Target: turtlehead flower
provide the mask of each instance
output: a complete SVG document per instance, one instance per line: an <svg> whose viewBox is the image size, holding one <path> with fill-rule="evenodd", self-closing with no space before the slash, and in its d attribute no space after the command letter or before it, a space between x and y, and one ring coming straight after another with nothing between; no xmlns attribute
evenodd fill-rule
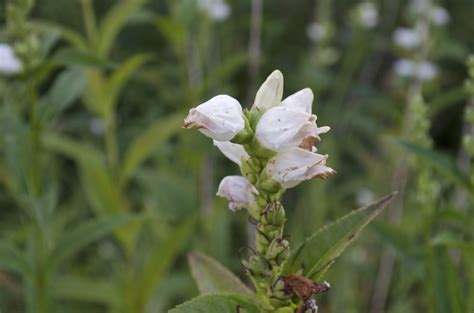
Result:
<svg viewBox="0 0 474 313"><path fill-rule="evenodd" d="M336 172L331 168L326 166L327 155L323 155L311 152L307 150L296 147L278 153L274 158L270 159L266 167L266 171L270 178L280 183L281 186L286 189L291 188L299 184L300 182L311 179L315 177L325 179Z"/></svg>
<svg viewBox="0 0 474 313"><path fill-rule="evenodd" d="M358 4L354 12L355 14L355 19L358 24L367 29L371 29L378 25L378 18L379 18L377 9L375 5L371 2L360 2L362 3Z"/></svg>
<svg viewBox="0 0 474 313"><path fill-rule="evenodd" d="M221 182L218 188L217 196L224 197L228 199L229 203L229 209L233 211L252 205L255 201L255 195L258 194L258 191L248 180L241 176L226 176Z"/></svg>
<svg viewBox="0 0 474 313"><path fill-rule="evenodd" d="M231 10L230 6L223 0L198 0L197 3L199 8L209 16L212 20L220 22L225 20L230 16Z"/></svg>
<svg viewBox="0 0 474 313"><path fill-rule="evenodd" d="M314 142L320 140L319 135L329 131L330 127L318 127L316 123L317 116L310 113L313 99L313 93L308 87L290 96L283 101L280 106L274 107L265 112L261 118L257 126L255 136L263 147L275 151L280 151L287 148L300 146L311 151Z"/></svg>
<svg viewBox="0 0 474 313"><path fill-rule="evenodd" d="M228 141L235 137L238 133L244 129L245 123L240 103L235 99L226 95L219 95L211 99L190 110L188 115L184 121L183 127L188 129L195 128L197 129L205 135L218 141Z"/></svg>
<svg viewBox="0 0 474 313"><path fill-rule="evenodd" d="M233 143L228 141L222 142L224 141L218 141L214 140L214 145L229 159L235 163L240 166L242 166L242 160L248 160L249 156L245 149L244 149L242 145Z"/></svg>
<svg viewBox="0 0 474 313"><path fill-rule="evenodd" d="M10 45L6 44L0 43L0 73L7 74L5 75L10 75L17 74L21 72L23 67L21 62L17 57L13 49Z"/></svg>
<svg viewBox="0 0 474 313"><path fill-rule="evenodd" d="M263 112L279 104L280 104L283 94L283 75L278 69L272 72L261 86L257 92L254 104L252 109L256 109Z"/></svg>
<svg viewBox="0 0 474 313"><path fill-rule="evenodd" d="M415 48L419 46L421 42L421 40L420 36L416 30L409 28L402 27L397 29L396 29L393 35L393 40L395 44L403 48L407 49L411 49Z"/></svg>

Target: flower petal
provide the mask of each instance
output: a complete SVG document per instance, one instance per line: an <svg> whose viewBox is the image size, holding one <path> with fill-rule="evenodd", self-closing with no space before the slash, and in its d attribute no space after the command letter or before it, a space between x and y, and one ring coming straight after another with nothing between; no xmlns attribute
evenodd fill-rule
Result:
<svg viewBox="0 0 474 313"><path fill-rule="evenodd" d="M249 159L249 156L245 149L244 149L242 145L233 143L229 141L218 141L214 140L214 145L229 159L240 166L242 165L242 159L246 160Z"/></svg>
<svg viewBox="0 0 474 313"><path fill-rule="evenodd" d="M254 107L261 111L265 111L271 108L280 104L283 94L283 86L284 82L282 73L278 70L274 70L261 86L257 92L254 104Z"/></svg>
<svg viewBox="0 0 474 313"><path fill-rule="evenodd" d="M310 88L305 88L291 95L286 98L281 102L281 106L285 107L299 111L304 112L311 114L312 110L312 103L314 98L314 94Z"/></svg>

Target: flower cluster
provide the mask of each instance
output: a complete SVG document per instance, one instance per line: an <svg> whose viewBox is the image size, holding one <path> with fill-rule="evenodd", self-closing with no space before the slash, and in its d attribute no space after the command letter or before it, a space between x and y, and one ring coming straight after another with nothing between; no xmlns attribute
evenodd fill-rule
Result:
<svg viewBox="0 0 474 313"><path fill-rule="evenodd" d="M301 90L286 98L282 102L283 86L283 77L280 71L276 70L267 79L258 91L252 108L244 112L239 102L235 99L226 95L219 95L190 110L189 114L185 119L184 128L196 128L205 135L213 139L216 147L228 158L240 166L245 177L241 176L229 176L224 179L219 186L218 195L225 197L230 201L229 207L233 210L247 206L252 204L258 194L258 187L269 189L291 188L303 181L316 177L325 179L336 171L326 166L327 155L317 154L313 143L320 141L320 135L329 131L327 126L319 127L316 123L317 116L312 113L313 92L308 88ZM257 178L251 168L255 168L256 158L266 160L261 177Z"/></svg>
<svg viewBox="0 0 474 313"><path fill-rule="evenodd" d="M313 93L309 88L303 89L282 100L283 90L283 75L277 69L266 80L257 92L254 104L250 110L244 110L236 99L226 95L219 95L190 110L189 114L184 121L184 128L194 128L214 140L214 145L228 158L240 167L242 176L227 176L220 183L217 195L228 199L231 211L245 208L256 224L255 249L249 249L254 253L242 262L253 282L259 297L266 311L274 312L279 308L285 307L293 311L297 306L282 280L282 271L289 254L289 242L283 234L285 220L285 211L280 201L286 189L294 187L303 181L315 178L325 179L336 172L326 165L327 155L318 154L314 144L321 140L320 135L330 131L328 126L319 127L316 122L317 118L312 112Z"/></svg>

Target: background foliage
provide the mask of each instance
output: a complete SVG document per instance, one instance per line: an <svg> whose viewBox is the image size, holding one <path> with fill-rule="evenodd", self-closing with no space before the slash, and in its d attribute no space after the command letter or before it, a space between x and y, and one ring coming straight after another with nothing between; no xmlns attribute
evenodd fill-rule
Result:
<svg viewBox="0 0 474 313"><path fill-rule="evenodd" d="M320 124L333 128L318 148L331 156L329 165L339 173L328 181L310 181L288 194L286 201L292 243L301 241L323 225L395 189L400 192L395 202L323 277L333 285L329 293L319 298L321 312L471 312L474 308L474 216L472 159L474 112L467 60L474 47L474 1L464 0L439 2L449 13L449 24L429 26L429 34L419 49L405 49L391 40L398 27L420 27L420 17L413 13L412 1L374 1L378 11L378 24L371 28L358 19L358 1L336 0L264 1L260 12L261 1L228 1L231 11L228 17L216 20L192 0L78 0L70 1L38 0L30 10L28 0L10 0L0 3L0 41L14 44L17 50L24 51L25 73L17 76L0 76L0 311L10 312L163 312L199 293L187 264L187 252L201 250L243 276L237 250L251 243L247 217L227 211L225 203L214 196L220 178L236 170L198 133L181 131L181 123L190 108L217 94L229 94L251 106L257 85L276 67L285 74L285 96L307 85L316 93L314 108ZM401 58L436 63L438 75L428 80L397 75L393 65Z"/></svg>

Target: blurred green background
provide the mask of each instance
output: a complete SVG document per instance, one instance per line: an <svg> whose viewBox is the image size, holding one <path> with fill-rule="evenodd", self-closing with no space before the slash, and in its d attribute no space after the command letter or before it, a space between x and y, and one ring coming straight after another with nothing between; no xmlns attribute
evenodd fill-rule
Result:
<svg viewBox="0 0 474 313"><path fill-rule="evenodd" d="M13 45L26 66L22 75L0 75L0 312L163 312L198 294L185 260L188 251L205 251L244 278L238 250L250 244L251 227L244 212L230 213L225 202L214 195L221 177L239 172L237 167L219 154L209 139L196 132L180 129L188 110L217 94L229 94L250 108L257 88L271 71L279 68L285 76L285 96L308 86L316 93L312 111L318 115L318 124L332 127L318 147L320 153L330 155L328 164L339 173L327 181L310 181L287 193L285 200L288 217L287 231L293 245L327 223L396 189L400 192L395 202L334 265L325 278L333 284L330 293L318 297L321 312L404 312L466 313L474 311L474 246L473 155L474 98L469 77L468 57L474 50L474 1L382 0L369 1L341 0L220 0L36 0L0 0L0 42Z"/></svg>

